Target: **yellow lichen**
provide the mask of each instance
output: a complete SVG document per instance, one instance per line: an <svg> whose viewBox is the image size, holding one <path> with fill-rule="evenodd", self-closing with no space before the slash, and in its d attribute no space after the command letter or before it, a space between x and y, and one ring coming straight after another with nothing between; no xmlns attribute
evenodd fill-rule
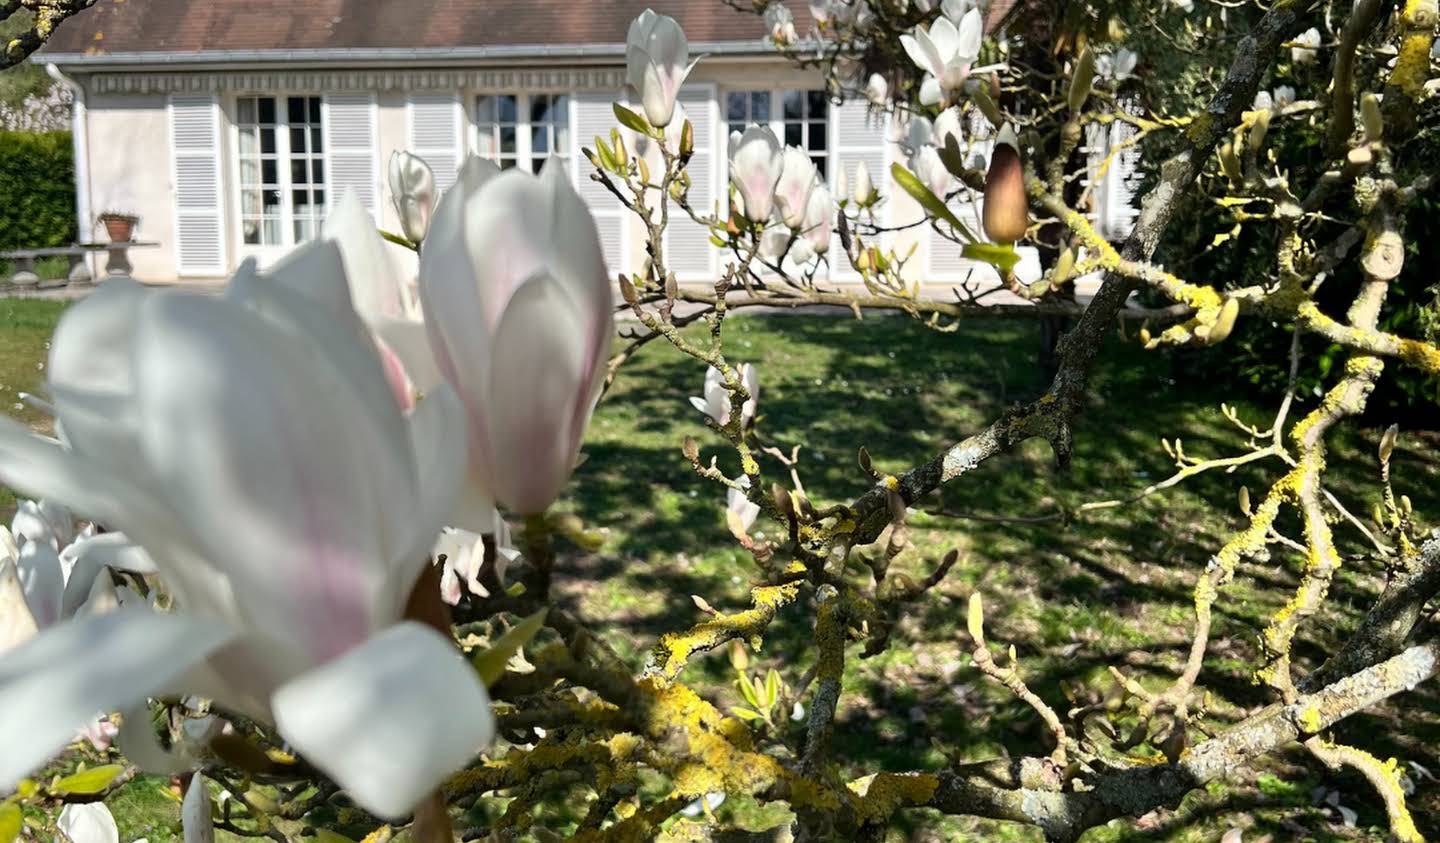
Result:
<svg viewBox="0 0 1440 843"><path fill-rule="evenodd" d="M1315 706L1311 705L1303 709L1299 714L1297 720L1299 726L1307 734L1314 734L1319 732L1323 727L1323 720L1319 711Z"/></svg>
<svg viewBox="0 0 1440 843"><path fill-rule="evenodd" d="M879 773L850 783L847 787L853 795L851 806L861 826L885 821L901 808L925 805L932 799L939 785L939 777L928 773Z"/></svg>

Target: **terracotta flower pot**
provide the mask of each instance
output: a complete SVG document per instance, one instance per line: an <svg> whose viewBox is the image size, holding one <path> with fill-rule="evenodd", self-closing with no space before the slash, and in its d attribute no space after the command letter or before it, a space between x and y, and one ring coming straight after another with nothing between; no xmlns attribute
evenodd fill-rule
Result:
<svg viewBox="0 0 1440 843"><path fill-rule="evenodd" d="M122 243L132 242L133 231L137 221L135 218L114 216L101 218L111 242Z"/></svg>

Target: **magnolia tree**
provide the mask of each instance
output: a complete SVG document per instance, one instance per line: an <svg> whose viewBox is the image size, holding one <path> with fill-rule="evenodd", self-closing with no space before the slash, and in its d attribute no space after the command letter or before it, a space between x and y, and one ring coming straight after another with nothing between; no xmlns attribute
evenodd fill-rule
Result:
<svg viewBox="0 0 1440 843"><path fill-rule="evenodd" d="M649 259L617 284L630 324L615 343L613 284L595 222L559 166L535 176L471 158L443 197L421 159L397 153L388 175L402 230L382 233L353 196L339 203L318 239L263 273L247 263L217 298L109 281L60 320L46 370L55 440L8 421L0 429L0 479L29 496L0 547L0 843L28 828L81 843L117 839L102 800L140 771L178 777L186 840L211 840L217 828L285 840L279 820L369 824L381 840L401 825L417 840L548 838L539 812L584 794L574 836L597 840L649 839L682 814L693 836L732 839L713 811L729 795L782 806L794 840L876 839L916 809L1026 823L1060 842L1117 818L1135 818L1290 745L1369 780L1398 840L1419 840L1397 763L1330 739L1333 724L1427 680L1440 668L1440 645L1422 610L1440 588L1440 542L1389 485L1395 427L1379 443L1375 521L1361 521L1327 488L1326 439L1360 413L1388 369L1440 372L1434 342L1380 330L1389 289L1404 269L1409 210L1431 183L1416 166L1437 15L1434 1L1360 2L1323 13L1283 0L1268 9L1159 3L1131 23L1185 36L1217 69L1210 101L1195 113L1168 113L1144 92L1172 84L1124 41L1111 10L1079 2L1039 23L996 28L1001 10L971 3L829 1L800 23L781 5L740 6L764 17L778 49L823 73L834 97L860 97L905 136L910 158L882 174L855 167L833 193L806 154L754 125L729 138L729 201L707 208L689 200L693 128L675 99L693 63L677 22L648 11L630 25L627 66L634 108L615 105L616 129L586 150L590 172L643 226ZM987 641L982 593L971 595L963 650L979 672L1028 706L1048 737L1049 753L862 774L832 746L836 712L858 661L904 644L900 618L925 603L958 559L913 547L905 524L910 506L1033 438L1048 442L1061 469L1069 461L1096 353L1121 320L1145 319L1140 346L1215 346L1248 320L1291 335L1290 384L1264 428L1229 413L1251 447L1207 460L1173 449L1178 470L1146 495L1202 473L1252 463L1270 472L1269 487L1241 497L1247 523L1196 566L1188 659L1164 688L1121 669L1060 701L1038 694L1015 652ZM761 372L735 358L726 317L735 308L826 306L905 313L922 329L947 330L961 317L1026 314L1070 318L1049 389L898 475L881 472L858 450L873 487L858 498L820 505L806 495L797 458L757 441ZM694 361L696 435L674 445L724 495L732 540L746 552L751 605L715 607L697 598L701 621L659 636L643 665L627 662L551 599L558 558L594 540L576 517L547 514L570 480L590 415L625 362L659 341ZM1212 624L1242 563L1274 553L1304 558L1298 587L1265 627L1255 675L1272 704L1219 729L1202 717ZM1183 277L1150 261L1182 201L1198 195L1274 238L1272 257L1235 278ZM1117 247L1091 226L1086 131L1122 122L1156 155L1132 235ZM1014 304L991 306L987 289L931 300L876 209L913 202L940 241L993 268ZM1358 628L1321 664L1292 657L1345 564L1335 531L1359 535L1389 572ZM730 259L712 286L679 287L667 262L665 228L680 215L702 223ZM1293 419L1294 385L1309 334L1343 348L1348 359L1315 409ZM752 680L745 663L780 614L813 628L814 651ZM718 689L685 682L687 664L727 649L745 705L719 708ZM1303 181L1277 139L1322 126L1323 151L1307 148ZM985 197L977 225L967 225L946 201L963 190ZM507 799L502 817L480 828L466 809L487 795ZM1349 277L1344 313L1319 306L1321 284ZM394 264L388 240L418 251L418 284ZM1043 269L1024 278L1016 245L1040 249ZM1072 288L1087 275L1100 287L1082 307ZM838 288L824 278L843 267L862 283ZM738 456L736 474L721 469L715 445ZM68 749L87 765L47 766Z"/></svg>

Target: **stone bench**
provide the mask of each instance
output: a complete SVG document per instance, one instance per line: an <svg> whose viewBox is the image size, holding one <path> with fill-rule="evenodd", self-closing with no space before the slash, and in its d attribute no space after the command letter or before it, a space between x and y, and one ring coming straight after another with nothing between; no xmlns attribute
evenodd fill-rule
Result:
<svg viewBox="0 0 1440 843"><path fill-rule="evenodd" d="M51 247L0 252L0 260L12 260L15 264L15 271L9 280L11 284L23 287L41 286L41 280L35 270L36 259L48 257L66 257L69 263L69 270L65 283L81 285L90 283L94 280L85 259L89 253L103 251L108 252L106 267L107 276L129 275L132 270L128 257L128 249L139 247L156 247L159 243L147 242L104 243L78 244L62 247Z"/></svg>

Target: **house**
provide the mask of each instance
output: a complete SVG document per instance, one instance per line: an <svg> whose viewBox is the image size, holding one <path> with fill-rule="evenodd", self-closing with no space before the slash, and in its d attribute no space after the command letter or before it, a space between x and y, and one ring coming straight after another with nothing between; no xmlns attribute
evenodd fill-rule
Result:
<svg viewBox="0 0 1440 843"><path fill-rule="evenodd" d="M705 54L679 96L694 125L691 201L701 208L716 207L726 193L728 131L752 121L769 122L784 141L805 147L831 182L863 160L889 201L881 222L899 226L919 219L919 209L888 183L889 164L904 159L896 143L901 133L874 120L861 97L836 104L825 95L819 70L797 68L765 40L763 20L714 0L403 0L102 0L60 26L41 57L74 87L79 229L89 231L96 213L113 209L141 215L140 237L162 247L132 252L135 276L149 280L221 279L252 255L263 264L316 234L332 202L354 190L385 229L399 229L383 177L393 150L410 149L431 164L443 189L466 154L479 154L530 171L552 158L564 163L597 219L613 271L637 269L644 257L641 226L625 218L617 201L591 179L580 149L615 125L611 103L625 99L624 43L629 21L647 6L676 18L688 33L692 55ZM667 255L680 280L713 281L722 260L703 226L681 219L668 231ZM929 281L962 280L975 267L919 225L895 236L900 247L916 246L912 273ZM806 2L787 0L802 34L811 26Z"/></svg>

